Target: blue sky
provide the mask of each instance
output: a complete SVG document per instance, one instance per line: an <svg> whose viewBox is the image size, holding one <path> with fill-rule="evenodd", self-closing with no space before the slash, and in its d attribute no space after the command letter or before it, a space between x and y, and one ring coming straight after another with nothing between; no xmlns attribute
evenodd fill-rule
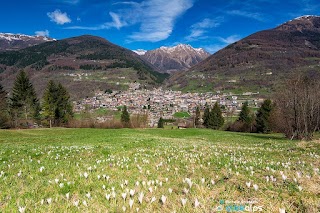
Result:
<svg viewBox="0 0 320 213"><path fill-rule="evenodd" d="M212 53L227 45L258 31L273 28L296 17L304 15L320 15L320 0L292 0L288 1L276 0L157 0L38 0L5 0L1 2L0 13L0 32L9 33L19 33L31 35L46 35L53 38L60 39L87 34L101 36L114 43L132 50L139 49L153 49L163 46L171 46L181 43L188 43L195 47L201 47Z"/></svg>

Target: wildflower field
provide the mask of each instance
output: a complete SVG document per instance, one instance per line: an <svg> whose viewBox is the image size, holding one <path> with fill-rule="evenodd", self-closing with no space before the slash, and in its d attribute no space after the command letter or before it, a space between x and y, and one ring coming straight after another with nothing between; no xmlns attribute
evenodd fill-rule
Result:
<svg viewBox="0 0 320 213"><path fill-rule="evenodd" d="M245 134L201 129L170 130L162 129L123 129L115 130L93 129L62 129L0 130L0 212L300 212L320 212L320 143L316 140L311 142L291 141L285 139L280 135Z"/></svg>

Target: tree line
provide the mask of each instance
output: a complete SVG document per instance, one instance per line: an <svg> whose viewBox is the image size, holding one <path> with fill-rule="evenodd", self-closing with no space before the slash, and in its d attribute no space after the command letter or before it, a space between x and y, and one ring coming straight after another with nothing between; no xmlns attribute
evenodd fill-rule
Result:
<svg viewBox="0 0 320 213"><path fill-rule="evenodd" d="M233 123L225 125L222 107L216 102L212 108L206 103L203 114L201 118L200 108L197 106L194 118L194 125L197 127L201 126L212 129L220 129L223 127L229 131L265 133L276 132L284 133L287 138L311 140L315 132L320 130L320 83L315 76L299 75L282 83L274 94L272 100L268 99L264 101L258 110L254 113L247 102L243 103L241 110L237 119ZM54 126L63 126L67 124L73 116L72 105L70 101L70 95L64 86L53 81L49 81L45 90L41 104L37 96L35 90L26 73L22 70L16 77L11 93L9 97L0 84L0 128L11 128L29 127L36 123L51 127ZM123 127L132 127L130 116L125 105L122 110L121 121ZM163 128L166 119L160 118L158 123L158 127Z"/></svg>
<svg viewBox="0 0 320 213"><path fill-rule="evenodd" d="M276 91L272 96L272 100L265 100L258 110L256 114L251 111L246 104L243 105L239 118L235 123L231 125L229 130L234 130L238 131L266 133L275 132L283 133L288 139L308 140L312 140L314 135L320 128L320 83L317 76L311 74L300 74L286 80L279 85Z"/></svg>
<svg viewBox="0 0 320 213"><path fill-rule="evenodd" d="M21 70L16 77L11 93L10 97L8 97L7 93L0 84L0 128L21 128L25 127L26 128L41 124L47 126L61 126L66 124L73 116L73 108L70 100L70 96L67 90L61 83L57 83L51 80L48 83L43 96L42 103L40 101L37 97L34 87L25 71Z"/></svg>
<svg viewBox="0 0 320 213"><path fill-rule="evenodd" d="M275 93L271 95L272 99L266 99L255 113L249 106L248 102L243 103L237 119L233 122L225 125L222 107L216 102L212 108L207 103L204 108L203 116L201 118L200 107L196 107L194 118L194 127L203 127L217 130L223 128L228 131L262 133L269 133L274 132L283 133L288 139L311 140L313 137L315 132L320 130L320 82L316 76L308 75L298 75L283 82L278 87ZM163 128L163 119L159 118L158 127Z"/></svg>

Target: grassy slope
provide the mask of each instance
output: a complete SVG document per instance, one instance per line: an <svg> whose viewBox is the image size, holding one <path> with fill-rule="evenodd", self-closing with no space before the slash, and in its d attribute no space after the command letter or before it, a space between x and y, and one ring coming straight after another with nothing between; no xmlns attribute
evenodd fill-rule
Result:
<svg viewBox="0 0 320 213"><path fill-rule="evenodd" d="M190 116L191 115L187 112L176 112L173 116L176 118L189 118Z"/></svg>
<svg viewBox="0 0 320 213"><path fill-rule="evenodd" d="M290 141L286 140L279 135L266 135L234 133L199 129L175 130L143 129L132 130L128 129L113 130L93 129L39 129L35 130L0 130L0 212L16 212L19 206L26 206L28 212L78 212L122 211L123 205L129 211L129 192L125 201L120 195L130 189L135 189L133 209L139 208L143 212L199 212L215 210L221 199L237 201L253 199L258 199L256 206L263 206L264 212L278 212L278 207L285 207L287 212L317 212L319 201L319 171L313 171L319 167L320 143L316 142L311 143ZM108 201L104 195L112 193L113 186L117 197ZM137 201L139 192L145 193L142 204ZM200 207L195 210L193 201L197 198L201 202ZM278 179L274 182L267 182L265 176L272 176ZM168 198L163 206L159 200L163 194ZM190 189L184 178L191 178L193 185ZM182 207L181 198L188 198L186 205ZM110 176L110 180L102 180L104 174ZM80 200L79 207L74 207L73 202ZM288 178L283 182L280 171ZM256 191L252 187L255 183L260 188ZM302 178L297 178L297 171L302 173ZM90 175L87 179L82 176L86 172ZM153 195L157 200L150 204ZM70 199L66 198L65 193L70 193ZM84 206L83 201L87 201L88 207ZM250 181L250 189L245 185ZM170 195L168 191L170 187L173 191ZM46 203L52 197L51 204ZM21 177L17 176L21 169ZM38 170L44 165L43 171ZM302 186L302 192L297 188ZM124 184L128 179L128 186ZM44 198L44 204L40 203Z"/></svg>

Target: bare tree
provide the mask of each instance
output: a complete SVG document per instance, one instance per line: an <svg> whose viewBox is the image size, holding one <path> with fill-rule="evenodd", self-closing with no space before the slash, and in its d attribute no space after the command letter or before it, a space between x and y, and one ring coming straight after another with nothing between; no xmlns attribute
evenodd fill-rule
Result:
<svg viewBox="0 0 320 213"><path fill-rule="evenodd" d="M320 114L320 83L317 79L310 76L303 76L301 75L289 80L288 80L282 85L278 91L275 96L276 110L275 115L273 115L273 119L276 123L277 129L285 134L288 138L295 139L300 139L311 140L315 131L319 130Z"/></svg>

